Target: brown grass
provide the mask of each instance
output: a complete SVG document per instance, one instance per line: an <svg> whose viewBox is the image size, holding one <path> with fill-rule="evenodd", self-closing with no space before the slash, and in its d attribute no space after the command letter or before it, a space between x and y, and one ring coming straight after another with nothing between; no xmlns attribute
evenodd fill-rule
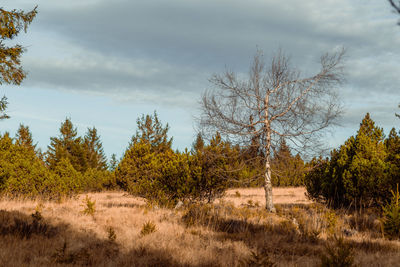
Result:
<svg viewBox="0 0 400 267"><path fill-rule="evenodd" d="M279 188L274 190L277 214L269 214L263 208L263 189L230 189L224 198L213 204L205 205L191 205L171 210L148 206L144 200L130 196L122 192L108 192L89 194L90 199L95 202L95 212L91 216L83 214L86 194L57 203L53 202L6 200L0 201L0 266L62 266L66 265L85 266L246 266L260 261L274 263L278 266L317 266L321 263L319 258L329 238L334 235L345 235L346 242L350 242L355 252L355 262L362 266L395 266L400 261L399 242L382 239L375 214L351 215L332 211L321 205L314 204L306 199L302 188ZM143 227L150 222L155 225L155 230L143 235Z"/></svg>

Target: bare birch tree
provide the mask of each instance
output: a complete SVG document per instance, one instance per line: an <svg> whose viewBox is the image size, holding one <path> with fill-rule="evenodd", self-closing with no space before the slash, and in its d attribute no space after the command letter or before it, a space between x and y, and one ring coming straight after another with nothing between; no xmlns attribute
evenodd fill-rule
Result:
<svg viewBox="0 0 400 267"><path fill-rule="evenodd" d="M265 167L264 184L266 203L266 209L271 212L275 211L272 195L271 170L271 157L275 148L279 146L280 139L284 138L291 149L303 154L311 152L323 147L321 141L329 126L336 124L342 110L336 88L343 80L343 62L344 50L336 53L323 55L320 60L321 67L318 73L311 77L303 78L300 71L290 65L289 58L280 51L272 58L270 65L266 65L261 51L257 52L252 63L248 77L243 78L231 71L227 71L220 75L216 74L211 77L210 81L215 88L204 93L201 102L202 113L199 119L199 125L201 130L206 133L215 133L216 130L232 142L244 146L249 146L256 144L263 158Z"/></svg>

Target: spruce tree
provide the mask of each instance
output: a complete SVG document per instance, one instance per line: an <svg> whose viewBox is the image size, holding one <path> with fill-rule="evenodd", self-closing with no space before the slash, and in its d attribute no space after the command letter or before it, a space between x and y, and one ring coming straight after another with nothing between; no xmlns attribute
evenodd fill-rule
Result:
<svg viewBox="0 0 400 267"><path fill-rule="evenodd" d="M360 124L360 127L355 137L351 137L337 150L332 151L330 160L324 166L325 170L315 169L320 175L320 182L316 181L315 171L311 171L307 176L307 188L310 194L315 198L323 198L330 204L336 207L353 206L381 205L390 198L390 189L393 189L393 182L389 174L390 166L387 161L387 150L384 144L384 136L382 128L376 127L368 112ZM312 185L320 187L320 191L318 195Z"/></svg>
<svg viewBox="0 0 400 267"><path fill-rule="evenodd" d="M391 184L394 185L400 183L400 137L399 135L394 128L392 128L387 139L385 141L385 146L387 154L387 162L389 166L389 177L390 175L392 181ZM393 187L392 190L394 190Z"/></svg>
<svg viewBox="0 0 400 267"><path fill-rule="evenodd" d="M303 184L304 167L304 163L300 156L300 155L293 156L289 148L284 139L282 139L280 145L279 149L274 153L271 164L273 171L272 181L274 186L299 186Z"/></svg>
<svg viewBox="0 0 400 267"><path fill-rule="evenodd" d="M219 133L217 132L210 141L208 145L204 145L201 141L199 134L195 143L195 149L193 152L193 158L191 161L193 197L199 199L207 200L209 202L223 194L225 190L232 181L237 181L238 179L239 170L241 170L239 153L238 149L233 147L229 142L224 141Z"/></svg>
<svg viewBox="0 0 400 267"><path fill-rule="evenodd" d="M50 169L54 169L57 164L63 159L68 159L69 161L76 170L80 172L85 172L88 167L87 158L85 151L84 145L81 138L77 136L77 129L73 125L70 119L66 117L66 120L61 124L60 131L60 135L57 137L51 137L51 143L47 152L46 161Z"/></svg>
<svg viewBox="0 0 400 267"><path fill-rule="evenodd" d="M171 149L172 138L168 139L167 135L168 133L169 127L168 123L164 128L158 117L156 110L153 115L147 115L137 119L137 126L138 128L135 135L132 137L130 145L131 146L138 143L143 143L150 144L153 151L163 152Z"/></svg>
<svg viewBox="0 0 400 267"><path fill-rule="evenodd" d="M204 140L201 133L198 133L196 137L196 139L194 143L192 145L192 152L198 151L203 149L205 145Z"/></svg>
<svg viewBox="0 0 400 267"><path fill-rule="evenodd" d="M30 132L29 126L26 126L22 124L21 123L17 131L15 139L16 139L16 144L22 146L23 146L35 152L38 158L43 161L43 153L42 153L40 148L37 148L37 144L34 144L31 131Z"/></svg>
<svg viewBox="0 0 400 267"><path fill-rule="evenodd" d="M17 44L12 46L6 46L5 41L11 40L17 36L22 29L26 32L28 26L33 20L37 13L36 8L29 12L19 11L15 10L9 11L0 8L0 81L0 85L5 84L3 83L10 84L20 85L26 75L21 66L20 65L21 61L20 60L21 56L25 49L21 45ZM5 112L8 104L7 99L4 95L0 102L0 120L10 118Z"/></svg>
<svg viewBox="0 0 400 267"><path fill-rule="evenodd" d="M19 85L25 77L25 73L20 65L20 58L25 49L21 45L7 46L5 45L4 41L11 40L17 36L22 29L26 32L28 26L33 20L37 13L36 8L29 12L19 11L15 10L9 11L0 8L0 81L0 86L2 83Z"/></svg>
<svg viewBox="0 0 400 267"><path fill-rule="evenodd" d="M36 144L33 144L33 140L32 135L29 129L29 127L22 124L20 124L16 136L16 142L19 146L20 145L24 146L33 150L36 150Z"/></svg>
<svg viewBox="0 0 400 267"><path fill-rule="evenodd" d="M135 194L151 198L157 196L158 187L157 182L160 178L162 166L166 160L170 159L174 153L171 148L172 140L167 135L169 128L168 124L164 127L159 120L156 112L152 115L142 115L137 121L137 130L117 167L115 174L117 185L123 189Z"/></svg>
<svg viewBox="0 0 400 267"><path fill-rule="evenodd" d="M116 157L116 154L112 154L110 159L109 166L109 171L114 172L118 165L118 161Z"/></svg>
<svg viewBox="0 0 400 267"><path fill-rule="evenodd" d="M91 128L88 128L87 132L84 138L84 142L85 154L86 154L88 167L91 168L99 170L106 170L107 168L107 160L105 155L104 152L100 138L97 133L97 129L95 127Z"/></svg>

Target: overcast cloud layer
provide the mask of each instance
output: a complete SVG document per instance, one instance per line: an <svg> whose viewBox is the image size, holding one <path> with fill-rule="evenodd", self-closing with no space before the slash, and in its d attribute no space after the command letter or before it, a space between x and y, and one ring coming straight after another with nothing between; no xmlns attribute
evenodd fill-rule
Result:
<svg viewBox="0 0 400 267"><path fill-rule="evenodd" d="M196 106L201 94L209 85L207 80L213 73L225 71L225 67L246 75L252 57L257 48L262 49L267 60L279 47L292 57L292 63L308 75L317 70L318 57L325 52L332 52L343 47L347 50L346 69L348 82L340 89L346 109L342 127L332 143L337 145L354 133L366 112L370 112L378 125L389 128L400 124L393 114L398 111L400 78L400 26L395 25L399 17L392 12L386 0L312 0L302 1L258 0L250 1L228 0L168 0L148 0L144 1L118 0L65 1L43 0L35 2L20 0L6 0L2 5L5 9L20 8L28 10L38 3L39 14L26 34L17 39L29 49L22 60L29 75L22 87L55 90L87 96L96 95L123 105L140 105L159 110L180 109L185 122L177 120L173 112L164 116L172 128L185 132L185 137L175 141L179 147L189 146L193 136L192 123L188 123L189 117L196 114ZM114 153L122 153L113 148L110 142L106 150ZM82 123L92 125L87 121Z"/></svg>

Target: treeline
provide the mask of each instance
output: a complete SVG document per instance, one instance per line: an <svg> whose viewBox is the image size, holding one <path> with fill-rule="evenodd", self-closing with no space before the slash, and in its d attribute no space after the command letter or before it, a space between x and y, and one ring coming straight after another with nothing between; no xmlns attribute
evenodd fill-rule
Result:
<svg viewBox="0 0 400 267"><path fill-rule="evenodd" d="M207 143L199 133L190 150L176 151L172 149L172 138L168 137L169 125L163 126L156 113L152 115L144 115L137 120L137 130L119 162L114 154L108 164L96 127L88 128L84 137L78 136L77 130L69 118L61 123L58 137L51 137L47 151L42 152L34 142L28 126L20 125L16 136L12 139L7 132L0 139L0 190L3 195L31 197L57 198L83 192L116 189L122 189L134 194L162 204L174 203L179 200L203 200L210 201L219 196L229 187L262 186L264 178L264 166L262 151L255 146L245 149L226 141L217 132ZM303 185L305 164L299 156L293 156L283 139L274 155L273 162L274 170L273 183L277 186Z"/></svg>
<svg viewBox="0 0 400 267"><path fill-rule="evenodd" d="M51 142L47 152L43 153L37 148L32 139L32 134L27 126L21 125L14 139L7 133L0 137L0 186L2 194L13 196L34 197L40 196L46 198L58 198L64 195L70 195L85 191L95 191L113 187L113 178L111 173L107 169L107 163L99 137L96 128L91 128L83 138L77 136L77 132L70 120L66 119L61 125L59 137L51 137Z"/></svg>
<svg viewBox="0 0 400 267"><path fill-rule="evenodd" d="M306 175L305 182L309 196L314 199L328 203L332 207L339 208L343 207L352 208L371 206L376 206L380 207L389 202L392 197L391 191L396 192L396 188L400 181L400 137L394 128L390 132L386 138L382 129L376 126L368 113L362 121L359 129L356 135L349 138L342 146L332 151L329 158L321 159L323 158L315 159L311 162L313 166L312 170Z"/></svg>

